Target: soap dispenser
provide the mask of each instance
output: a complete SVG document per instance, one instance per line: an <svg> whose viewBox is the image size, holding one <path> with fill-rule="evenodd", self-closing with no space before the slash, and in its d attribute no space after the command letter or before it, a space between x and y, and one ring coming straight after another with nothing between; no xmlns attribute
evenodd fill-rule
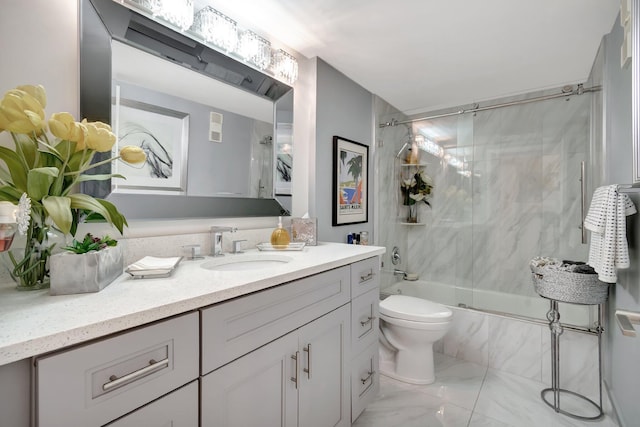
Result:
<svg viewBox="0 0 640 427"><path fill-rule="evenodd" d="M282 223L282 217L279 217L278 223L278 227L272 232L270 241L271 241L272 246L277 247L284 247L288 246L290 242L290 238L289 234L287 230L283 228Z"/></svg>

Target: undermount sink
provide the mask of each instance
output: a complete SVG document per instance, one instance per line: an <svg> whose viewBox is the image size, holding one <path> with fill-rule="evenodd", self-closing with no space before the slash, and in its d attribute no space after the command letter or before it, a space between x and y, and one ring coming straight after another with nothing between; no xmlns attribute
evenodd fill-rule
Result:
<svg viewBox="0 0 640 427"><path fill-rule="evenodd" d="M283 255L261 254L242 254L240 255L228 255L208 261L202 264L200 268L217 271L232 271L261 270L281 266L291 261L293 258Z"/></svg>

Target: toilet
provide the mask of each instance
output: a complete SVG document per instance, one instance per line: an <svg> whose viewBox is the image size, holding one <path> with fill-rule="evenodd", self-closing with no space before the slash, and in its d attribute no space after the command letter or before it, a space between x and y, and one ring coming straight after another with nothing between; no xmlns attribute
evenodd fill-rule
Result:
<svg viewBox="0 0 640 427"><path fill-rule="evenodd" d="M429 384L435 381L433 353L433 343L445 336L450 326L453 314L451 310L444 306L424 299L402 295L391 295L379 302L380 328L380 374L405 382L413 384Z"/></svg>

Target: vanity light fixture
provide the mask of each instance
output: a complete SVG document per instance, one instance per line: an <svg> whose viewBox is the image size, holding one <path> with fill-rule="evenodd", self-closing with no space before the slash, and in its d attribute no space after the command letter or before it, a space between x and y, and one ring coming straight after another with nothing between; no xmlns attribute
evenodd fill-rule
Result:
<svg viewBox="0 0 640 427"><path fill-rule="evenodd" d="M271 46L270 42L253 32L248 30L243 30L239 38L238 54L244 59L257 67L261 70L266 70L271 63Z"/></svg>
<svg viewBox="0 0 640 427"><path fill-rule="evenodd" d="M194 18L194 11L193 0L153 0L146 3L150 3L150 8L154 16L157 16L175 25L184 31L192 25Z"/></svg>
<svg viewBox="0 0 640 427"><path fill-rule="evenodd" d="M205 41L211 43L227 52L232 52L236 50L238 43L238 32L236 22L208 5L195 14L194 23L191 30L203 37Z"/></svg>
<svg viewBox="0 0 640 427"><path fill-rule="evenodd" d="M297 80L298 74L298 64L295 58L280 48L279 50L274 53L273 68L275 75L289 84L293 84Z"/></svg>
<svg viewBox="0 0 640 427"><path fill-rule="evenodd" d="M132 6L136 9L152 14L155 19L159 18L170 23L178 28L188 36L201 38L204 42L219 51L231 57L239 59L287 84L291 85L298 79L298 62L294 56L281 49L274 49L269 41L252 31L238 27L236 21L210 6L206 6L194 14L194 0L113 0L119 3Z"/></svg>

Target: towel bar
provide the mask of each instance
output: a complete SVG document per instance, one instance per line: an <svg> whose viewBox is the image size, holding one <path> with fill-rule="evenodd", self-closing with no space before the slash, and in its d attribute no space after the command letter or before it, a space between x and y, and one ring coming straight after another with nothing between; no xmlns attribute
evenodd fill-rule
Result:
<svg viewBox="0 0 640 427"><path fill-rule="evenodd" d="M640 183L636 184L617 184L617 191L621 193L630 193L639 192L640 190Z"/></svg>
<svg viewBox="0 0 640 427"><path fill-rule="evenodd" d="M636 331L632 324L640 324L640 313L627 311L623 310L616 310L615 315L618 324L621 330L623 335L627 336L636 337Z"/></svg>

